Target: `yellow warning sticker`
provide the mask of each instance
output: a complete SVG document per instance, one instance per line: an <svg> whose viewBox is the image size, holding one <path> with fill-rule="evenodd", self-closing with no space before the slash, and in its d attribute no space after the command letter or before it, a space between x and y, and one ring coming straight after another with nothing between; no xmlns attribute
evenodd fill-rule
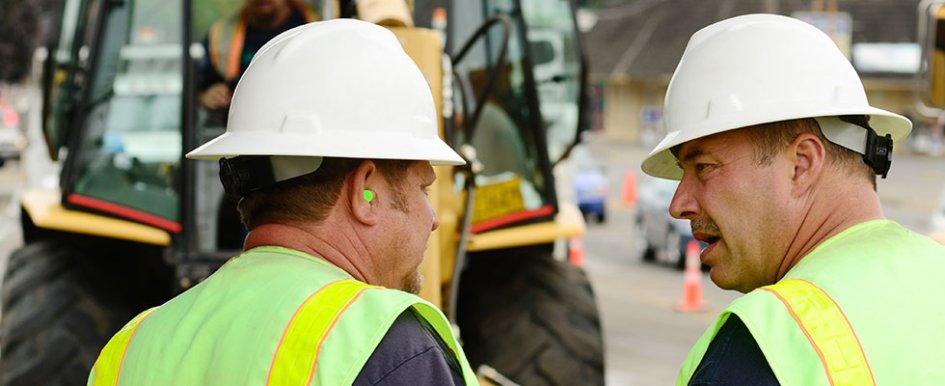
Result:
<svg viewBox="0 0 945 386"><path fill-rule="evenodd" d="M476 187L474 197L474 211L472 220L473 224L501 217L525 210L525 206L521 190L521 178L517 176L510 179L486 185L481 185Z"/></svg>

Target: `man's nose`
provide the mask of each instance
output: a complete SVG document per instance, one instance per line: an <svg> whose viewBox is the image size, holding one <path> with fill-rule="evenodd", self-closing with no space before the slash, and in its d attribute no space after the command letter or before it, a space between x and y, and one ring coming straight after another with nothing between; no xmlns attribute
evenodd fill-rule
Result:
<svg viewBox="0 0 945 386"><path fill-rule="evenodd" d="M698 202L693 195L694 189L692 180L684 175L676 190L669 207L669 211L672 217L679 219L689 219L699 213L700 209Z"/></svg>

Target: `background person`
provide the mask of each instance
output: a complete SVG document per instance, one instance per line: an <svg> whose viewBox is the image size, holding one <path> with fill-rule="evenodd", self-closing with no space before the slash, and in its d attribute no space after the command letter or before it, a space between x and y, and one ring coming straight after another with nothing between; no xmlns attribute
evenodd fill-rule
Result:
<svg viewBox="0 0 945 386"><path fill-rule="evenodd" d="M244 6L236 14L216 21L211 26L207 36L202 42L205 50L205 60L201 62L198 71L198 103L208 111L205 124L209 126L223 127L226 123L227 112L236 84L257 51L267 42L284 31L318 19L315 10L299 0L245 0ZM239 225L239 217L233 201L229 196L220 200L218 208L217 227L218 231L216 239L217 247L223 249L239 249L246 235L246 229Z"/></svg>
<svg viewBox="0 0 945 386"><path fill-rule="evenodd" d="M694 236L710 245L701 252L701 261L711 267L710 279L720 287L747 293L729 305L693 348L680 371L677 385L800 385L945 384L945 307L938 306L945 293L945 247L884 217L876 191L875 174L885 176L890 166L893 142L903 139L912 127L906 118L870 106L855 70L828 36L805 22L778 15L749 15L723 20L693 34L667 90L665 109L668 134L643 162L642 169L650 175L681 180L669 209L674 217L690 220Z"/></svg>
<svg viewBox="0 0 945 386"><path fill-rule="evenodd" d="M202 63L199 70L200 78L198 85L198 101L201 106L209 110L224 109L229 106L233 90L241 75L245 71L253 56L265 43L286 30L318 19L314 10L298 0L246 0L242 9L234 15L215 22L203 42L206 60Z"/></svg>
<svg viewBox="0 0 945 386"><path fill-rule="evenodd" d="M221 179L227 192L240 196L239 211L249 231L243 254L233 258L206 280L164 304L140 314L115 335L101 353L90 375L89 384L171 384L476 385L476 380L446 318L436 307L414 295L421 287L422 277L418 270L430 234L439 225L425 192L436 178L431 164L462 165L463 159L438 137L437 116L428 84L391 31L370 23L351 19L339 19L296 27L262 48L240 81L239 91L234 95L227 132L188 154L191 158L221 160Z"/></svg>

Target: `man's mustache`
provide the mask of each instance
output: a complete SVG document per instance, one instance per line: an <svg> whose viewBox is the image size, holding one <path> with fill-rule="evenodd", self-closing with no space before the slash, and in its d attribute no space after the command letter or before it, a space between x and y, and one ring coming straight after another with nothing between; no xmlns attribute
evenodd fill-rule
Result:
<svg viewBox="0 0 945 386"><path fill-rule="evenodd" d="M691 229L693 233L699 232L708 234L716 236L720 236L720 230L715 222L708 218L695 218L690 220Z"/></svg>

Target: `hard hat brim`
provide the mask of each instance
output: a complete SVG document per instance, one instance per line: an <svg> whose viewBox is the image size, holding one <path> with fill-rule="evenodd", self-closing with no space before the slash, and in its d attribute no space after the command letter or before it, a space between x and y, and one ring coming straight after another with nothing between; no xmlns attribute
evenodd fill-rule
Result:
<svg viewBox="0 0 945 386"><path fill-rule="evenodd" d="M372 159L428 160L434 165L462 165L466 162L451 148L439 138L423 138L417 137L404 141L401 133L392 133L389 137L382 133L376 133L367 138L363 135L333 134L329 137L302 133L282 133L277 138L267 132L227 132L188 153L187 158L201 160L214 160L242 155L298 156L329 157ZM359 143L364 151L352 150L350 144ZM389 144L399 144L395 147Z"/></svg>
<svg viewBox="0 0 945 386"><path fill-rule="evenodd" d="M870 115L870 126L881 136L890 134L894 143L898 143L908 135L912 128L912 124L910 120L898 114L869 106L859 106L846 110L831 109L820 114L806 114L799 116L788 115L763 122L747 122L735 123L729 128L717 128L713 130L700 130L684 127L671 130L644 160L641 165L642 172L655 177L677 180L682 179L683 171L679 166L678 161L671 151L673 147L683 144L692 140L735 129L768 123L794 119L848 115Z"/></svg>

